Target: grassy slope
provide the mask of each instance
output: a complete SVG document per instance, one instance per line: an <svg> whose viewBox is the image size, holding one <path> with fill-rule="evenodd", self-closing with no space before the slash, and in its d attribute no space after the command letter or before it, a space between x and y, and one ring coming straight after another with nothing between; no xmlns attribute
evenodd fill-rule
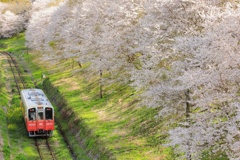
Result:
<svg viewBox="0 0 240 160"><path fill-rule="evenodd" d="M1 149L0 152L4 153L6 157L9 157L9 152L8 138L7 121L6 111L8 104L8 99L9 99L6 88L5 87L6 79L5 77L4 64L2 57L0 60L0 107L0 122L1 120L0 127L0 135L2 143L0 145Z"/></svg>

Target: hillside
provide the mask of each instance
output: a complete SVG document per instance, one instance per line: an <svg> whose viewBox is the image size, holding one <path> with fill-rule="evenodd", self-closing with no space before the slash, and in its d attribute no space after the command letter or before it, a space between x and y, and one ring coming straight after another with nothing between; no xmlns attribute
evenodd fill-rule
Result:
<svg viewBox="0 0 240 160"><path fill-rule="evenodd" d="M8 41L19 41L15 39L2 39L0 45L3 50L11 51L19 57L20 63L25 63L29 65L26 70L33 75L34 83L45 90L49 89L53 92L48 93L59 112L56 116L60 121L60 125L69 137L70 146L73 150L81 146L90 158L110 159L239 159L240 155L239 149L240 139L239 135L240 115L239 90L240 36L239 25L240 5L238 1L230 0L199 1L195 0L177 0L149 1L139 0L135 1L121 0L114 1L106 0L97 1L89 0L83 1L61 0L37 0L31 3L31 8L25 9L20 12L9 11L6 5L0 4L1 16L1 38L9 38L24 30L24 44L17 49L9 46ZM43 82L40 78L42 74L48 76ZM65 122L61 122L63 118L68 120ZM27 80L32 81L32 79L26 76ZM76 151L77 156L82 154Z"/></svg>

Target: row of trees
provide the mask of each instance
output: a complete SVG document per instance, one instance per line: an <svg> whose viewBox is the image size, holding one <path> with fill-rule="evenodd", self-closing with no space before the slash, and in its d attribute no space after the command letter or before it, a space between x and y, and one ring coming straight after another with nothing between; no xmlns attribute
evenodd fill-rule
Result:
<svg viewBox="0 0 240 160"><path fill-rule="evenodd" d="M119 71L125 70L124 75L119 75L117 79L130 83L138 89L144 91L142 95L143 99L142 104L151 107L161 107L158 117L165 118L172 115L178 115L169 122L176 124L170 126L176 126L169 131L169 141L168 145L173 146L180 159L199 159L206 155L217 155L222 152L231 159L238 159L240 155L240 139L239 135L240 119L239 87L240 75L240 57L239 52L240 34L239 30L240 16L240 4L231 0L163 0L159 1L153 0L139 0L135 1L123 0L74 0L59 1L47 0L36 0L32 5L31 18L26 31L27 46L42 51L47 59L73 58L80 63L91 62L91 70L100 73L107 71L113 75L117 73L124 73Z"/></svg>

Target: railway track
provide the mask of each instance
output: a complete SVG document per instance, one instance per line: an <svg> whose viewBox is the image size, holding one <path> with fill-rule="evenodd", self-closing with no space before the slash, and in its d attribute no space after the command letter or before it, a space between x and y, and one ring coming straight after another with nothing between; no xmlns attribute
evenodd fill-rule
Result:
<svg viewBox="0 0 240 160"><path fill-rule="evenodd" d="M4 54L7 58L8 62L12 72L16 87L19 94L19 96L22 89L26 89L26 87L24 83L23 77L22 77L20 69L16 61L12 55L8 52L0 52L0 53ZM54 153L49 144L48 139L47 137L37 137L39 138L34 138L35 144L41 160L57 160Z"/></svg>
<svg viewBox="0 0 240 160"><path fill-rule="evenodd" d="M53 154L54 152L52 151L48 141L48 138L47 137L43 137L41 138L35 138L35 144L37 147L39 155L41 160L48 160L53 159L51 160L56 160L55 155Z"/></svg>
<svg viewBox="0 0 240 160"><path fill-rule="evenodd" d="M26 88L24 82L23 78L22 78L19 66L18 66L16 61L13 57L9 52L0 52L6 56L10 67L13 74L14 79L16 88L17 88L19 94L20 96L20 92L22 88L23 89Z"/></svg>

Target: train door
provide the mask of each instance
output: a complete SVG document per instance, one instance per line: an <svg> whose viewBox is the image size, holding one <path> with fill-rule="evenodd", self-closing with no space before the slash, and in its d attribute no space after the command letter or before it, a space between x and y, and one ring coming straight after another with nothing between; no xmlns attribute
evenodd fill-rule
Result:
<svg viewBox="0 0 240 160"><path fill-rule="evenodd" d="M39 133L43 133L45 127L44 122L44 114L42 110L38 110L37 115L37 129Z"/></svg>
<svg viewBox="0 0 240 160"><path fill-rule="evenodd" d="M28 119L27 124L27 128L28 132L32 131L36 131L36 109L35 108L32 108L28 109L28 118L27 116Z"/></svg>
<svg viewBox="0 0 240 160"><path fill-rule="evenodd" d="M45 130L47 131L54 130L54 118L53 109L49 107L46 107L45 110L45 124L46 122L45 126Z"/></svg>

